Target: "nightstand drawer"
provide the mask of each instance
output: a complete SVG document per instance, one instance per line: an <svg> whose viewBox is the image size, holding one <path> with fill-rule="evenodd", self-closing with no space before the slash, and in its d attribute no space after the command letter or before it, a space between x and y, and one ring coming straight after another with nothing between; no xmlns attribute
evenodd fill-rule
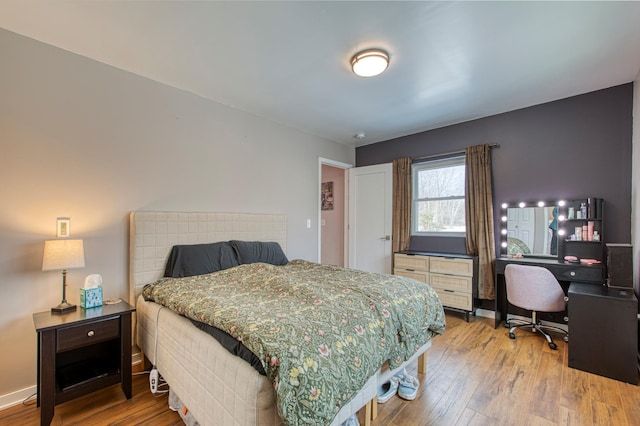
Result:
<svg viewBox="0 0 640 426"><path fill-rule="evenodd" d="M57 330L57 352L61 352L81 347L110 339L118 338L120 334L120 322L118 317L108 319L101 321Z"/></svg>

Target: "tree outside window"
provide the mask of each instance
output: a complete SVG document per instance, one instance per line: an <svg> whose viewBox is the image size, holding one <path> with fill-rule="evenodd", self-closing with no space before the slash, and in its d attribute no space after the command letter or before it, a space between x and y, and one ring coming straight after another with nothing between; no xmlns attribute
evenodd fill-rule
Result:
<svg viewBox="0 0 640 426"><path fill-rule="evenodd" d="M443 236L448 235L457 236L465 233L465 166L464 157L455 157L442 160L437 160L414 164L412 168L413 190L412 235L438 235Z"/></svg>

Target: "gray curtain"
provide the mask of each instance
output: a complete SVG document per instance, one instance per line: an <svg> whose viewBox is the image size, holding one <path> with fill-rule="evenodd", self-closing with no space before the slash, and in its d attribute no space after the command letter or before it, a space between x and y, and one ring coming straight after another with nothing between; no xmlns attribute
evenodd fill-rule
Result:
<svg viewBox="0 0 640 426"><path fill-rule="evenodd" d="M399 251L408 250L410 242L411 210L412 199L411 188L411 159L407 157L393 160L393 214L392 237L392 252L394 253Z"/></svg>
<svg viewBox="0 0 640 426"><path fill-rule="evenodd" d="M466 241L467 254L478 256L479 269L478 274L478 297L482 299L495 300L494 274L495 262L495 249L493 215L493 204L491 170L491 154L489 144L469 147L465 149L466 179L465 199Z"/></svg>

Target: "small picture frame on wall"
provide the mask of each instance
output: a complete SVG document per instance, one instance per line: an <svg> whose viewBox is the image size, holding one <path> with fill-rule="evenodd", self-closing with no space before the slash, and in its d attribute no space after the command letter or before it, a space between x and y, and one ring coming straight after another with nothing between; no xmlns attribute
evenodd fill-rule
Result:
<svg viewBox="0 0 640 426"><path fill-rule="evenodd" d="M56 234L57 238L66 238L70 237L70 218L66 217L60 217L58 218L57 219L57 230Z"/></svg>
<svg viewBox="0 0 640 426"><path fill-rule="evenodd" d="M321 210L333 210L334 206L333 191L333 181L327 182L322 183L321 200Z"/></svg>

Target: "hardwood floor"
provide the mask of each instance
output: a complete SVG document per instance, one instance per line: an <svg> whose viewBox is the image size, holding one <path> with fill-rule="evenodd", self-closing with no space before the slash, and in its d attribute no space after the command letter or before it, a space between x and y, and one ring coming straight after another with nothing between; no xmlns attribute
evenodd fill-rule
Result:
<svg viewBox="0 0 640 426"><path fill-rule="evenodd" d="M405 401L396 396L384 404L378 404L378 417L371 423L375 426L476 425L640 425L640 387L616 381L567 367L567 344L558 338L558 351L552 351L541 336L519 331L516 340L509 339L505 328L493 329L493 320L482 318L472 318L469 324L460 315L447 313L447 333L434 339L432 348L428 352L428 371L426 376L418 375L421 385L416 401ZM179 415L168 409L166 395L155 397L148 391L148 376L136 375L133 381L133 398L127 401L117 385L55 407L54 425L182 425ZM0 412L0 425L35 425L39 423L39 410L32 401L28 406L19 405ZM408 370L412 374L417 375L415 365Z"/></svg>

